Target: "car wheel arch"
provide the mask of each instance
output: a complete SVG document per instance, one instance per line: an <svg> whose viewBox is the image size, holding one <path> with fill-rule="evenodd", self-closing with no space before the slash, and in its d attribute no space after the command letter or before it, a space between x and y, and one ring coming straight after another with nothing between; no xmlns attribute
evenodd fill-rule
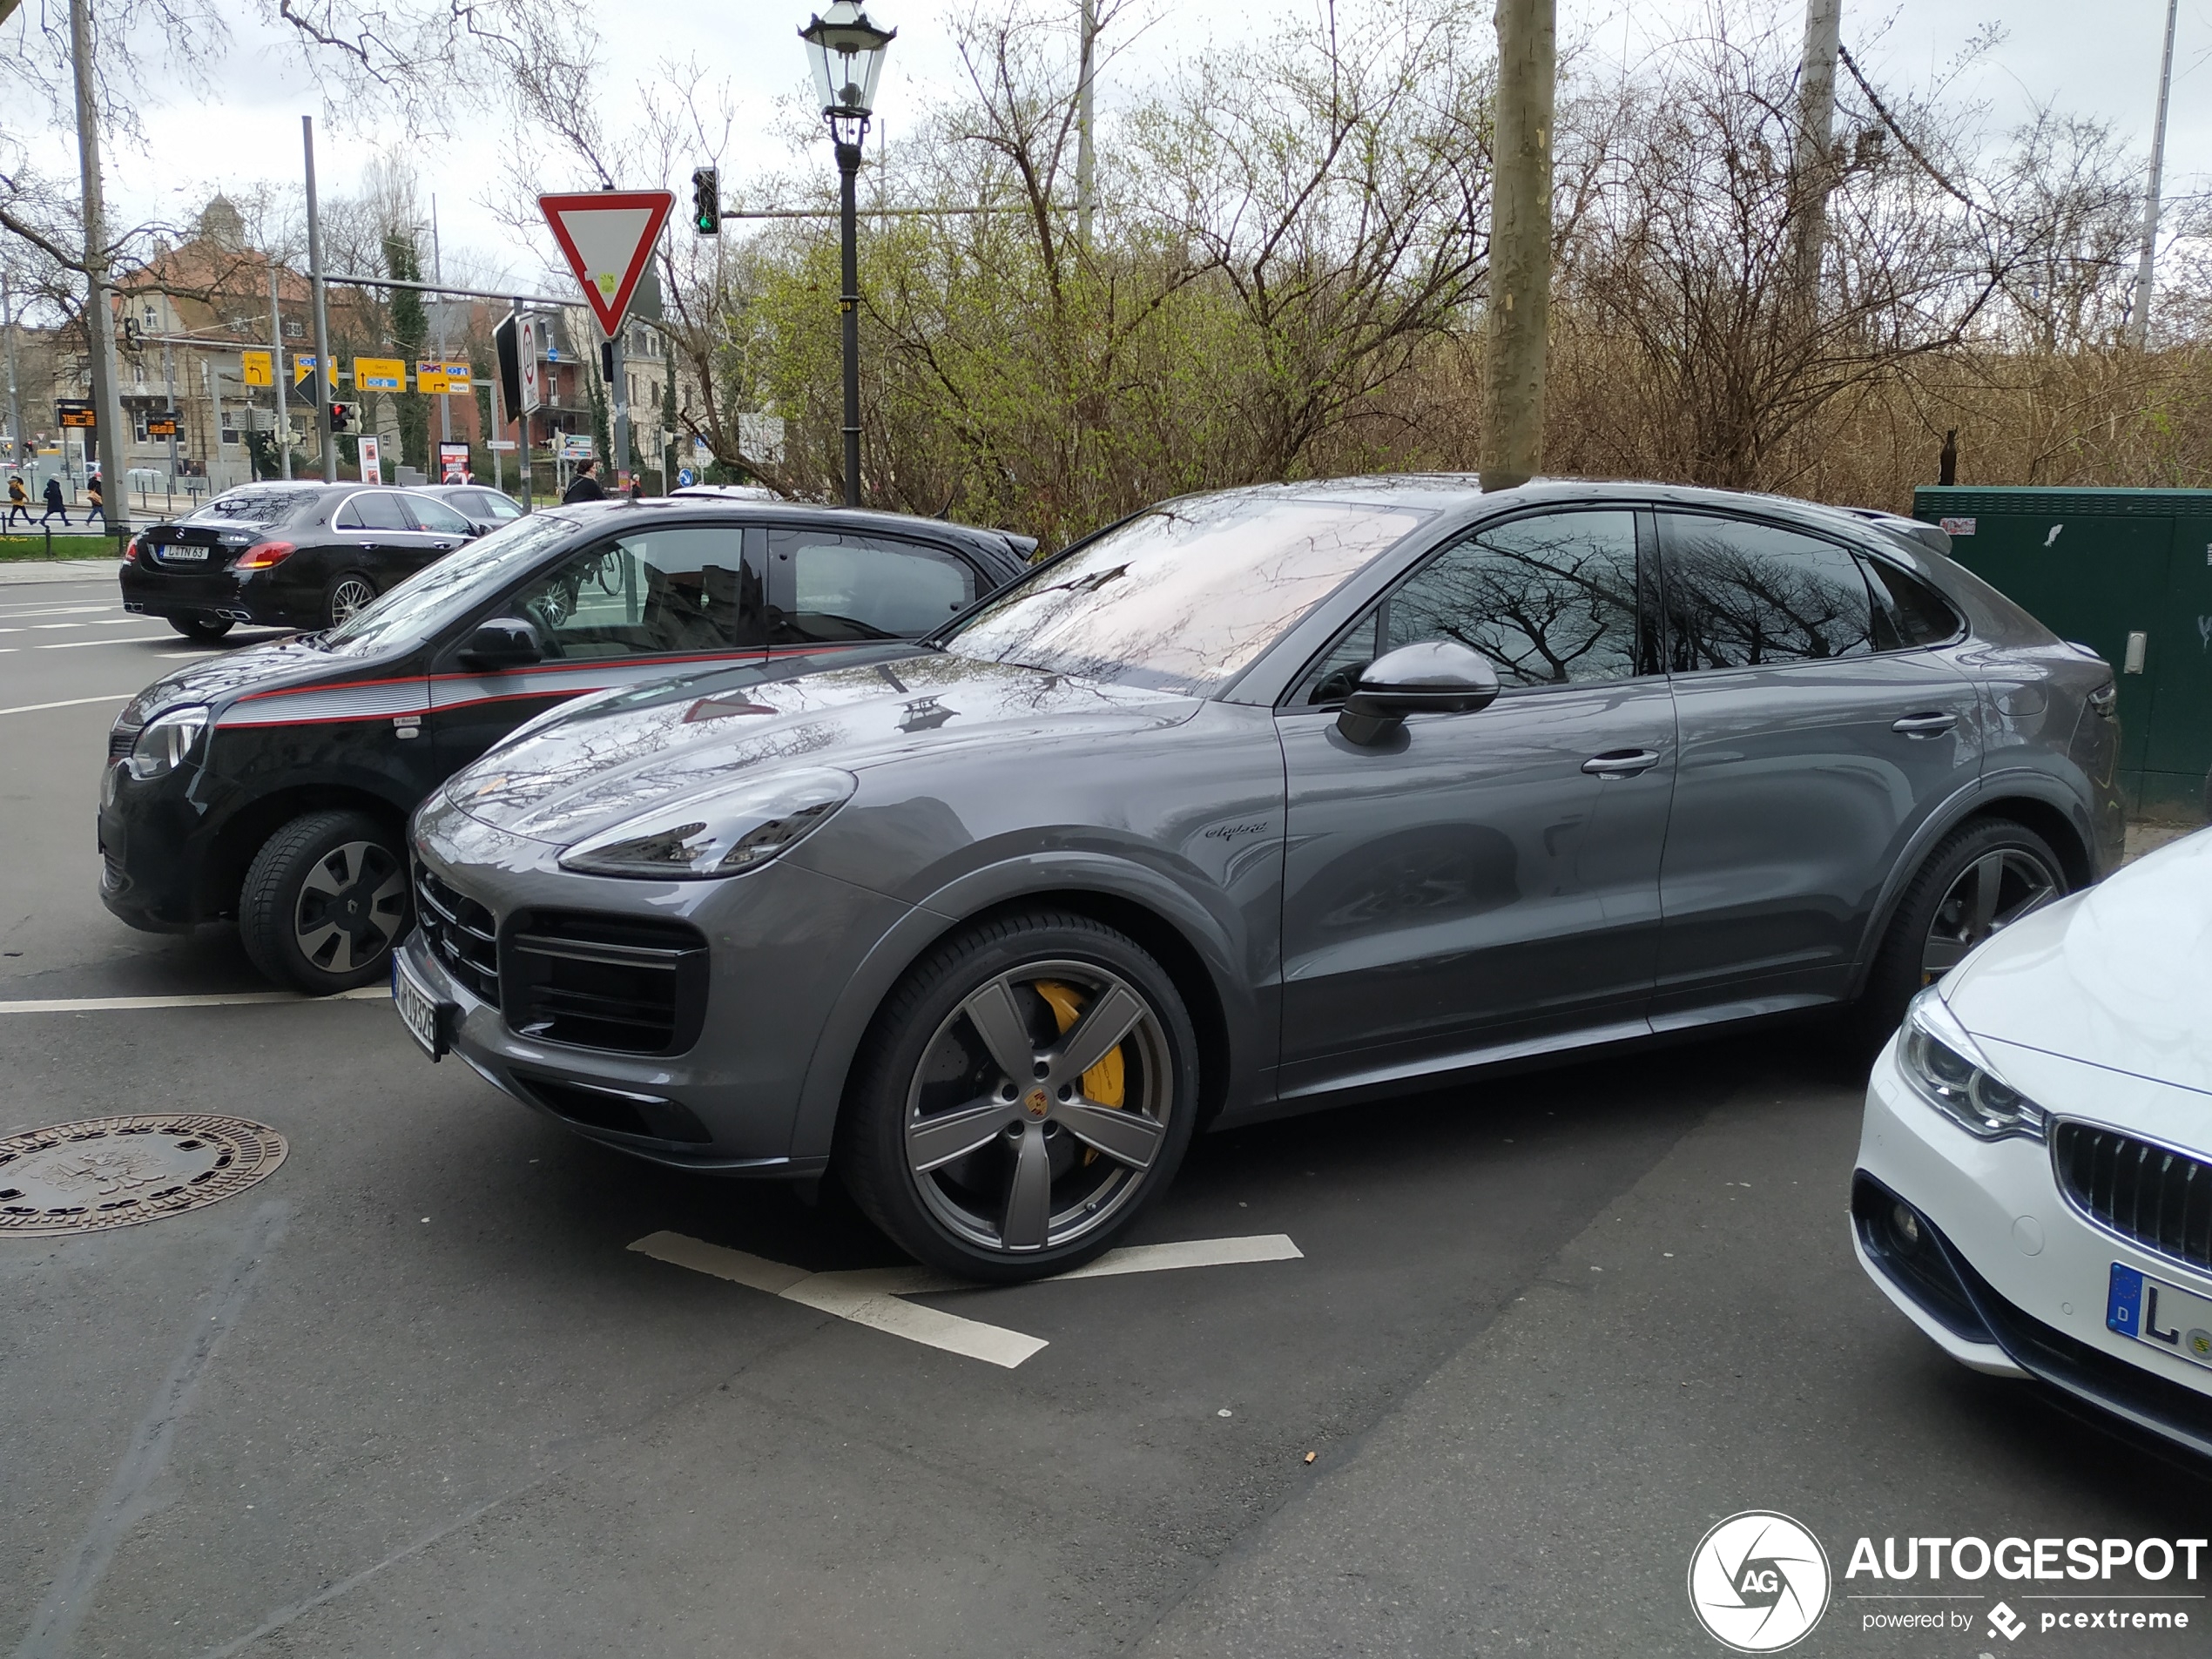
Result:
<svg viewBox="0 0 2212 1659"><path fill-rule="evenodd" d="M980 871L912 909L879 940L854 970L817 1040L800 1091L789 1154L800 1162L829 1155L854 1064L886 1000L912 967L947 935L997 916L1035 907L1082 914L1123 932L1158 961L1184 996L1200 1043L1201 1128L1232 1105L1271 1056L1256 1052L1259 1022L1256 1004L1237 994L1231 965L1236 959L1232 939L1203 906L1152 873L1123 867L1108 876L1096 870L1048 882L1030 876L1030 885L979 884Z"/></svg>
<svg viewBox="0 0 2212 1659"><path fill-rule="evenodd" d="M1936 847L1958 830L1980 820L2010 821L2041 837L2060 858L2071 892L2089 885L2096 878L2087 834L2069 809L2080 805L2065 798L2062 785L2029 772L1992 781L1985 779L1930 815L1897 861L1870 916L1853 974L1850 995L1855 999L1865 984L1875 956L1912 880Z"/></svg>
<svg viewBox="0 0 2212 1659"><path fill-rule="evenodd" d="M202 866L197 908L204 918L234 916L246 872L260 848L281 826L307 813L330 810L361 811L384 823L403 838L411 806L371 789L344 783L320 782L289 786L252 799L232 810L218 831Z"/></svg>

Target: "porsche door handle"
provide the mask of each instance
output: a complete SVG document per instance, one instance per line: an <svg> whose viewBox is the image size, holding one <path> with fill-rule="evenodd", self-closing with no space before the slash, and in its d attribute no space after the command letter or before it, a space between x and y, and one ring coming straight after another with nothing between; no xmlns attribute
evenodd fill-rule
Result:
<svg viewBox="0 0 2212 1659"><path fill-rule="evenodd" d="M1657 764L1661 757L1656 752L1646 750L1625 750L1607 752L1591 758L1581 764L1583 772L1604 778L1624 778L1636 776Z"/></svg>
<svg viewBox="0 0 2212 1659"><path fill-rule="evenodd" d="M1892 723L1892 730L1912 738L1932 737L1952 730L1958 723L1959 717L1955 712L1931 711L1902 717Z"/></svg>

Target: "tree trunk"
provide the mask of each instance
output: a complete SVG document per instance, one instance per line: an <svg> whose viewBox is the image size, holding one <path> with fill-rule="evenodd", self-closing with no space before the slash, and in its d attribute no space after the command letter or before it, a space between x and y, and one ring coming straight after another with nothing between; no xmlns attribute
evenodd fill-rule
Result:
<svg viewBox="0 0 2212 1659"><path fill-rule="evenodd" d="M1551 273L1551 146L1555 80L1555 0L1498 0L1495 17L1499 53L1494 196L1489 277L1487 425L1482 449L1481 480L1485 490L1511 488L1532 477L1541 457Z"/></svg>

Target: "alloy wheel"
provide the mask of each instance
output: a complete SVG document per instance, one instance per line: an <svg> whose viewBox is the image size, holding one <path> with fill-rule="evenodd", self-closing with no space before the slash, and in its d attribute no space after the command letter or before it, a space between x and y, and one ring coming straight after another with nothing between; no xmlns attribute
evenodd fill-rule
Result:
<svg viewBox="0 0 2212 1659"><path fill-rule="evenodd" d="M2057 875L2036 855L2017 848L2001 848L1983 853L1958 875L1938 907L1922 950L1921 983L1933 983L1986 938L2062 895L2063 888Z"/></svg>
<svg viewBox="0 0 2212 1659"><path fill-rule="evenodd" d="M331 590L328 605L331 624L334 626L341 624L371 603L376 596L371 584L362 577L348 577L337 583Z"/></svg>
<svg viewBox="0 0 2212 1659"><path fill-rule="evenodd" d="M388 849L371 840L342 843L317 861L300 886L293 913L294 940L300 954L314 967L335 975L368 965L390 948L406 915L406 877L399 861Z"/></svg>
<svg viewBox="0 0 2212 1659"><path fill-rule="evenodd" d="M907 1169L923 1202L938 1222L970 1244L995 1251L1028 1253L1071 1244L1104 1226L1138 1196L1161 1153L1176 1103L1169 1042L1157 1011L1132 983L1094 963L1048 959L998 974L971 991L941 1023L925 1049L908 1088L902 1131Z"/></svg>

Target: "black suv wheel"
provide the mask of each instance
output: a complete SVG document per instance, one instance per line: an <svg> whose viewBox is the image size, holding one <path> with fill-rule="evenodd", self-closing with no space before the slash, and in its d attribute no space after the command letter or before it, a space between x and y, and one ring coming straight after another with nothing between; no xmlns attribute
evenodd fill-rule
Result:
<svg viewBox="0 0 2212 1659"><path fill-rule="evenodd" d="M411 914L407 869L399 834L365 813L333 809L308 813L284 824L260 849L249 868L239 899L239 929L247 954L268 978L316 995L328 995L368 984L388 974L391 948L404 934Z"/></svg>

